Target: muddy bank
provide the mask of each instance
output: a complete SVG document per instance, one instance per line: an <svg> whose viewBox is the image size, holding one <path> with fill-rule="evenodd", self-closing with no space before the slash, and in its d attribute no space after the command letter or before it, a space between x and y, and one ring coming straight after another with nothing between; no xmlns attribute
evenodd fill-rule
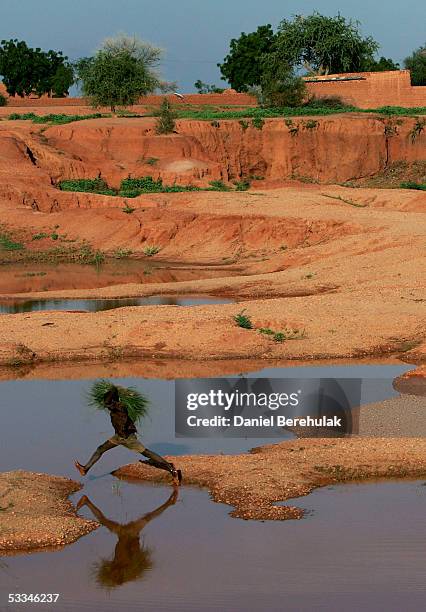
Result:
<svg viewBox="0 0 426 612"><path fill-rule="evenodd" d="M98 523L78 517L68 497L82 487L78 483L66 478L17 470L17 471L0 473L0 554L16 551L28 552L45 548L60 547L69 544L98 527Z"/></svg>
<svg viewBox="0 0 426 612"><path fill-rule="evenodd" d="M385 478L421 478L426 476L426 440L422 438L405 439L355 438L349 439L302 439L254 449L246 455L201 456L180 456L171 459L183 470L185 484L204 487L209 490L214 501L234 506L231 516L247 519L272 520L301 519L304 511L294 506L275 506L278 502L307 495L315 488L340 482ZM167 478L150 468L139 463L126 466L114 472L117 477L162 482Z"/></svg>

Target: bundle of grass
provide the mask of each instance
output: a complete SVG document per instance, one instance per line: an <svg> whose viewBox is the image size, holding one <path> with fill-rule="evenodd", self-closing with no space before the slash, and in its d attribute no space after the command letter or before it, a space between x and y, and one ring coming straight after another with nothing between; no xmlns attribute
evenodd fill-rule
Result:
<svg viewBox="0 0 426 612"><path fill-rule="evenodd" d="M107 410L104 401L105 394L115 388L118 390L119 399L120 403L124 405L130 418L135 422L139 421L147 415L149 406L149 399L133 387L124 387L116 385L109 381L104 379L99 379L94 382L88 393L88 398L89 404L99 410Z"/></svg>

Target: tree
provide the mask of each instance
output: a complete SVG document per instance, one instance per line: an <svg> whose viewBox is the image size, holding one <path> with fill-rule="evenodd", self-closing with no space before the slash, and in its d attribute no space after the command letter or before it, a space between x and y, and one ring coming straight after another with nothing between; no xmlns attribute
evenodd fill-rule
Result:
<svg viewBox="0 0 426 612"><path fill-rule="evenodd" d="M363 71L370 72L377 72L388 71L399 70L400 68L399 64L395 62L390 58L386 58L381 56L379 60L369 60L364 63L363 67Z"/></svg>
<svg viewBox="0 0 426 612"><path fill-rule="evenodd" d="M83 95L89 98L94 107L103 106L109 106L113 113L118 106L134 105L143 96L153 92L158 88L167 88L167 84L162 82L156 69L163 53L161 49L137 38L124 35L119 36L105 40L100 50L92 57L80 59L76 64L78 78L81 82Z"/></svg>
<svg viewBox="0 0 426 612"><path fill-rule="evenodd" d="M410 70L411 76L411 81L412 85L419 86L426 86L426 43L424 46L417 49L408 57L404 61L404 67Z"/></svg>
<svg viewBox="0 0 426 612"><path fill-rule="evenodd" d="M271 25L268 24L258 27L257 31L247 34L243 32L238 39L232 39L230 43L230 50L223 63L218 65L222 74L222 79L228 81L231 87L241 92L246 92L251 87L260 85L262 76L262 59L264 54L270 52L276 36L273 31Z"/></svg>
<svg viewBox="0 0 426 612"><path fill-rule="evenodd" d="M283 62L278 54L274 53L264 54L262 64L261 91L261 101L263 106L270 107L294 107L302 104L306 96L306 86L303 79L295 74L291 66Z"/></svg>
<svg viewBox="0 0 426 612"><path fill-rule="evenodd" d="M40 96L44 94L60 96L67 95L70 87L74 81L74 73L72 65L68 62L68 58L61 53L51 50L44 52L39 48L31 49L24 41L12 40L1 40L0 53L0 72L9 95L18 95L22 97L34 94Z"/></svg>
<svg viewBox="0 0 426 612"><path fill-rule="evenodd" d="M322 74L352 72L359 71L366 62L374 60L374 56L380 45L370 37L363 38L359 31L359 22L348 21L340 15L333 17L327 17L315 12L311 16L295 15L292 20L283 19L279 26L274 48L283 62L295 67L305 67L310 74Z"/></svg>
<svg viewBox="0 0 426 612"><path fill-rule="evenodd" d="M210 94L223 93L224 89L220 88L215 85L206 84L199 79L194 83L194 86L197 90L199 94Z"/></svg>

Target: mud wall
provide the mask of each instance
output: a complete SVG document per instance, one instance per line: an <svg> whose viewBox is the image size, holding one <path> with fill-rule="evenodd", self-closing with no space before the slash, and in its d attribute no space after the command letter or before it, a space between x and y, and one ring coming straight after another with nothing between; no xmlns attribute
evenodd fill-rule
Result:
<svg viewBox="0 0 426 612"><path fill-rule="evenodd" d="M184 104L199 105L216 105L220 106L224 105L237 106L257 106L257 102L255 98L247 94L229 92L226 91L222 94L185 94L183 99L173 95L166 96L175 104L180 105ZM37 97L28 97L22 98L18 96L11 97L7 93L4 85L0 83L0 93L4 95L8 98L8 106L13 107L30 107L34 106L38 107L63 106L89 106L87 99L80 97L52 98L47 96ZM162 102L165 96L161 95L153 95L142 98L140 102L141 105L148 105L159 106Z"/></svg>
<svg viewBox="0 0 426 612"><path fill-rule="evenodd" d="M371 72L363 73L339 74L316 77L315 82L306 82L309 93L319 98L330 96L339 96L347 103L362 108L375 108L383 106L426 107L426 87L419 87L411 86L409 70L400 71ZM335 80L343 77L362 77L362 80Z"/></svg>

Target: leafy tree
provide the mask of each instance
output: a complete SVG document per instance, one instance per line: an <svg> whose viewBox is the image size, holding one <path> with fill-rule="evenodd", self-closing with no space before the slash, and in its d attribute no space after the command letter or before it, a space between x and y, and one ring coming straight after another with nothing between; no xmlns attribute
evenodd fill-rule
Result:
<svg viewBox="0 0 426 612"><path fill-rule="evenodd" d="M395 62L390 58L386 58L381 56L379 60L369 60L365 62L362 69L367 72L379 72L386 71L399 70L400 68L399 64Z"/></svg>
<svg viewBox="0 0 426 612"><path fill-rule="evenodd" d="M362 38L359 29L359 22L348 21L340 15L328 17L315 12L309 16L295 15L292 20L284 20L280 23L274 49L285 63L295 67L305 67L310 74L341 73L359 71L366 62L374 60L374 56L380 45L370 37Z"/></svg>
<svg viewBox="0 0 426 612"><path fill-rule="evenodd" d="M281 61L280 55L274 53L270 53L263 56L262 66L261 89L261 102L263 106L270 107L292 107L301 105L306 97L306 86L303 79L295 74L291 66Z"/></svg>
<svg viewBox="0 0 426 612"><path fill-rule="evenodd" d="M156 69L162 56L162 50L135 37L129 37L124 34L105 40L100 50L92 57L80 59L76 64L78 78L81 82L83 95L89 98L94 107L109 106L114 113L117 106L134 105L142 96L153 92L158 88L167 88L167 84L162 82Z"/></svg>
<svg viewBox="0 0 426 612"><path fill-rule="evenodd" d="M404 61L404 67L410 70L411 76L411 81L412 85L419 86L426 86L426 43L424 46L417 49L408 57Z"/></svg>
<svg viewBox="0 0 426 612"><path fill-rule="evenodd" d="M156 134L166 134L173 133L175 129L175 115L171 107L171 105L168 99L164 98L159 111L158 116L156 123Z"/></svg>
<svg viewBox="0 0 426 612"><path fill-rule="evenodd" d="M223 93L224 89L220 88L215 85L210 85L203 82L199 79L194 83L194 86L197 90L199 94L221 93Z"/></svg>
<svg viewBox="0 0 426 612"><path fill-rule="evenodd" d="M273 31L271 25L268 24L258 27L257 31L247 34L243 32L238 39L232 39L230 43L230 50L223 63L218 65L222 74L222 78L230 83L231 87L241 92L245 92L251 87L260 85L262 76L262 59L264 54L270 52L272 44L274 43L276 36Z"/></svg>
<svg viewBox="0 0 426 612"><path fill-rule="evenodd" d="M61 53L51 50L45 52L39 48L31 49L24 41L12 40L1 40L0 53L0 72L9 95L27 96L34 93L39 96L44 94L60 96L66 95L74 80L74 73L72 65L68 62L68 58Z"/></svg>

